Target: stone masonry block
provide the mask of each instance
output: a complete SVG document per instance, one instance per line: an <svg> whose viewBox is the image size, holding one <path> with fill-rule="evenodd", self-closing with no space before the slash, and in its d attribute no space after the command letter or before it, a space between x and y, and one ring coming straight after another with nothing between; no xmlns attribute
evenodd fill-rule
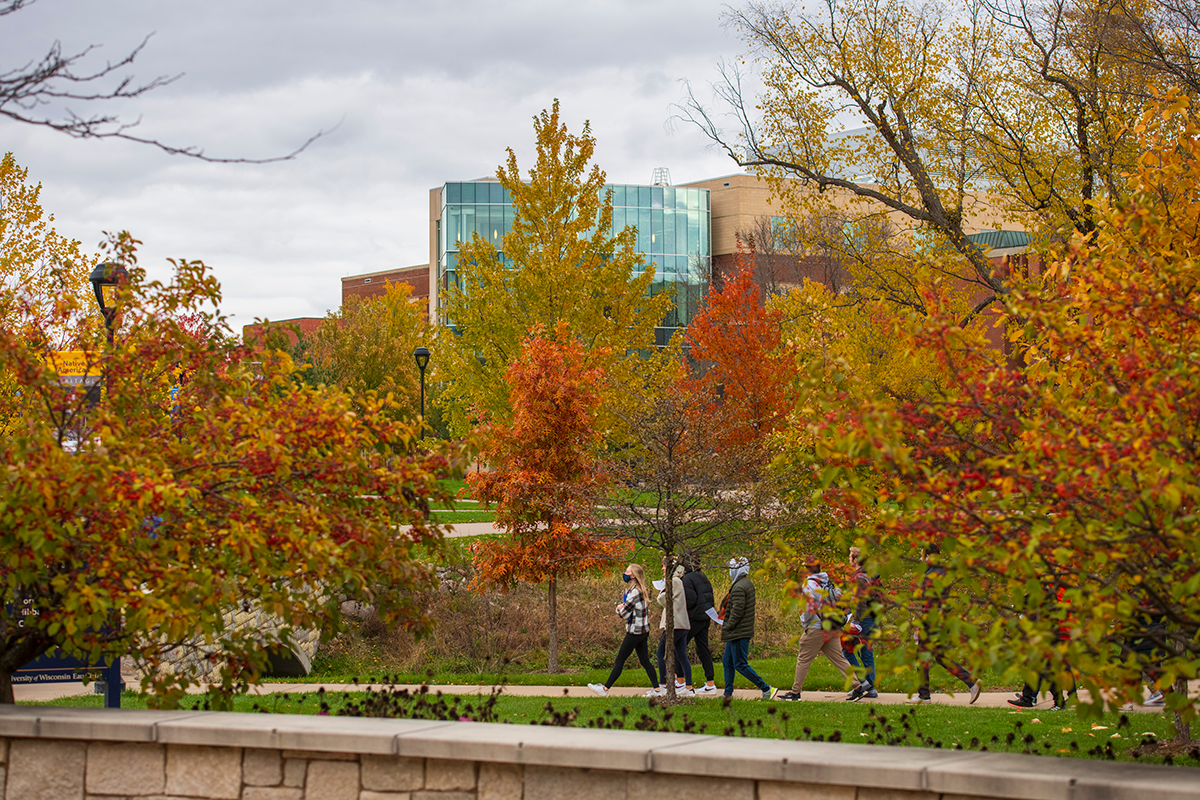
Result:
<svg viewBox="0 0 1200 800"><path fill-rule="evenodd" d="M362 768L362 788L367 790L391 792L410 791L424 788L425 777L425 763L423 759L363 754L361 762Z"/></svg>
<svg viewBox="0 0 1200 800"><path fill-rule="evenodd" d="M78 800L83 797L86 756L86 745L82 742L37 739L12 740L9 755L6 800Z"/></svg>
<svg viewBox="0 0 1200 800"><path fill-rule="evenodd" d="M277 786L283 781L283 762L279 751L265 749L249 748L244 751L243 760L243 782L248 785L262 787Z"/></svg>
<svg viewBox="0 0 1200 800"><path fill-rule="evenodd" d="M296 787L303 788L307 769L307 760L302 759L286 758L283 763L283 786L288 787Z"/></svg>
<svg viewBox="0 0 1200 800"><path fill-rule="evenodd" d="M303 790L295 787L275 787L247 786L243 789L242 800L303 800Z"/></svg>
<svg viewBox="0 0 1200 800"><path fill-rule="evenodd" d="M477 795L479 800L522 800L524 777L521 765L485 762L480 764Z"/></svg>
<svg viewBox="0 0 1200 800"><path fill-rule="evenodd" d="M305 800L358 800L360 776L359 764L340 761L318 760L309 762L305 788Z"/></svg>
<svg viewBox="0 0 1200 800"><path fill-rule="evenodd" d="M0 738L0 765L7 764L8 743L7 739Z"/></svg>
<svg viewBox="0 0 1200 800"><path fill-rule="evenodd" d="M165 748L161 745L142 743L93 742L87 750L86 790L89 795L140 795L161 794L165 787Z"/></svg>
<svg viewBox="0 0 1200 800"><path fill-rule="evenodd" d="M758 781L758 800L856 800L857 786L850 786L764 781Z"/></svg>
<svg viewBox="0 0 1200 800"><path fill-rule="evenodd" d="M5 793L4 788L6 783L7 773L7 766L0 766L0 800L5 800Z"/></svg>
<svg viewBox="0 0 1200 800"><path fill-rule="evenodd" d="M388 792L379 792L367 790L360 791L359 800L411 800L412 796L409 792L396 793Z"/></svg>
<svg viewBox="0 0 1200 800"><path fill-rule="evenodd" d="M939 800L940 796L938 792L914 791L884 788L872 788L862 787L858 789L857 800Z"/></svg>
<svg viewBox="0 0 1200 800"><path fill-rule="evenodd" d="M357 753L341 752L307 751L306 750L282 750L282 757L286 759L330 760L353 761L357 761L359 757Z"/></svg>
<svg viewBox="0 0 1200 800"><path fill-rule="evenodd" d="M526 766L524 800L559 800L564 797L576 800L624 800L627 796L627 773L615 771Z"/></svg>
<svg viewBox="0 0 1200 800"><path fill-rule="evenodd" d="M429 790L446 791L472 791L476 788L477 776L477 762L440 759L431 759L426 759L425 776L425 788Z"/></svg>
<svg viewBox="0 0 1200 800"><path fill-rule="evenodd" d="M446 792L425 790L412 793L411 800L476 800L476 795L474 791L448 791Z"/></svg>
<svg viewBox="0 0 1200 800"><path fill-rule="evenodd" d="M735 779L699 776L634 773L629 775L627 791L630 797L653 797L657 800L694 800L699 797L718 797L722 800L755 800L755 781Z"/></svg>
<svg viewBox="0 0 1200 800"><path fill-rule="evenodd" d="M240 794L242 781L242 748L226 748L184 745L169 745L167 751L167 771L166 794L186 797L209 798L213 800L237 800Z"/></svg>

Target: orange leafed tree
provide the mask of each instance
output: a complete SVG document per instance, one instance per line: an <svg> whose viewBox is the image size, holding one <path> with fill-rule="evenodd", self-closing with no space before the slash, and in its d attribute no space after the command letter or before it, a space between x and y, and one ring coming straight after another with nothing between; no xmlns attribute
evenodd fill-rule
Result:
<svg viewBox="0 0 1200 800"><path fill-rule="evenodd" d="M781 427L794 406L794 388L797 368L793 350L782 338L783 312L764 307L753 274L753 253L740 252L737 272L727 279L720 290L711 294L705 307L689 327L687 335L693 363L699 365L695 379L697 388L725 407L728 428L722 435L725 444L731 446L762 445L767 436Z"/></svg>
<svg viewBox="0 0 1200 800"><path fill-rule="evenodd" d="M596 365L596 356L572 337L565 321L549 336L541 325L534 328L523 342L521 356L513 361L506 373L515 412L511 424L490 426L480 456L492 469L468 477L475 498L496 505L496 524L509 533L504 540L479 542L473 546L477 589L495 585L506 589L517 582L548 583L549 629L549 670L558 670L558 643L556 596L558 579L612 564L627 549L623 543L600 538L591 529L592 514L605 481L594 452L600 438L595 423L604 369Z"/></svg>

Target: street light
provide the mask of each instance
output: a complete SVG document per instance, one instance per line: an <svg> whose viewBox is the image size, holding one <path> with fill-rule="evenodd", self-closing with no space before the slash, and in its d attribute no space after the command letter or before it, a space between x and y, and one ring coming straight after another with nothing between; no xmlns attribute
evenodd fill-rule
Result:
<svg viewBox="0 0 1200 800"><path fill-rule="evenodd" d="M108 345L112 345L114 341L115 318L118 304L117 287L127 281L128 273L121 264L110 262L106 262L97 265L90 274L90 280L93 286L98 303L105 321Z"/></svg>
<svg viewBox="0 0 1200 800"><path fill-rule="evenodd" d="M429 362L430 356L430 352L428 348L424 346L419 346L415 350L413 355L420 372L420 396L421 440L425 439L425 372Z"/></svg>

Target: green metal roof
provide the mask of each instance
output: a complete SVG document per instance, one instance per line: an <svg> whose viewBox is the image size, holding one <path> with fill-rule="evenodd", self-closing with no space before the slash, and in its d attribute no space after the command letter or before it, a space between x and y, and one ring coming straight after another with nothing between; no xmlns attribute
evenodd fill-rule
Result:
<svg viewBox="0 0 1200 800"><path fill-rule="evenodd" d="M1002 249L1024 247L1030 243L1030 237L1025 231L997 230L989 230L973 234L969 234L967 238L984 249Z"/></svg>

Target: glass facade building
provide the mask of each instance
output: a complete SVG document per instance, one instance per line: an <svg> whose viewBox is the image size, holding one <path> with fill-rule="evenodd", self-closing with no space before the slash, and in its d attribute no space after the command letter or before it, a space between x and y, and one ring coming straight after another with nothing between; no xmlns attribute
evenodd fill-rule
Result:
<svg viewBox="0 0 1200 800"><path fill-rule="evenodd" d="M625 185L605 186L612 195L614 232L629 226L637 229L637 249L656 270L651 292L655 294L666 292L672 295L675 307L659 328L656 338L660 345L665 344L676 328L686 326L696 312L707 290L711 275L711 214L709 190L688 187ZM458 265L459 243L478 233L499 249L511 226L513 211L509 195L496 180L446 183L440 191L440 210L435 229L437 274L438 296L454 281ZM446 310L439 302L439 316L444 319Z"/></svg>

